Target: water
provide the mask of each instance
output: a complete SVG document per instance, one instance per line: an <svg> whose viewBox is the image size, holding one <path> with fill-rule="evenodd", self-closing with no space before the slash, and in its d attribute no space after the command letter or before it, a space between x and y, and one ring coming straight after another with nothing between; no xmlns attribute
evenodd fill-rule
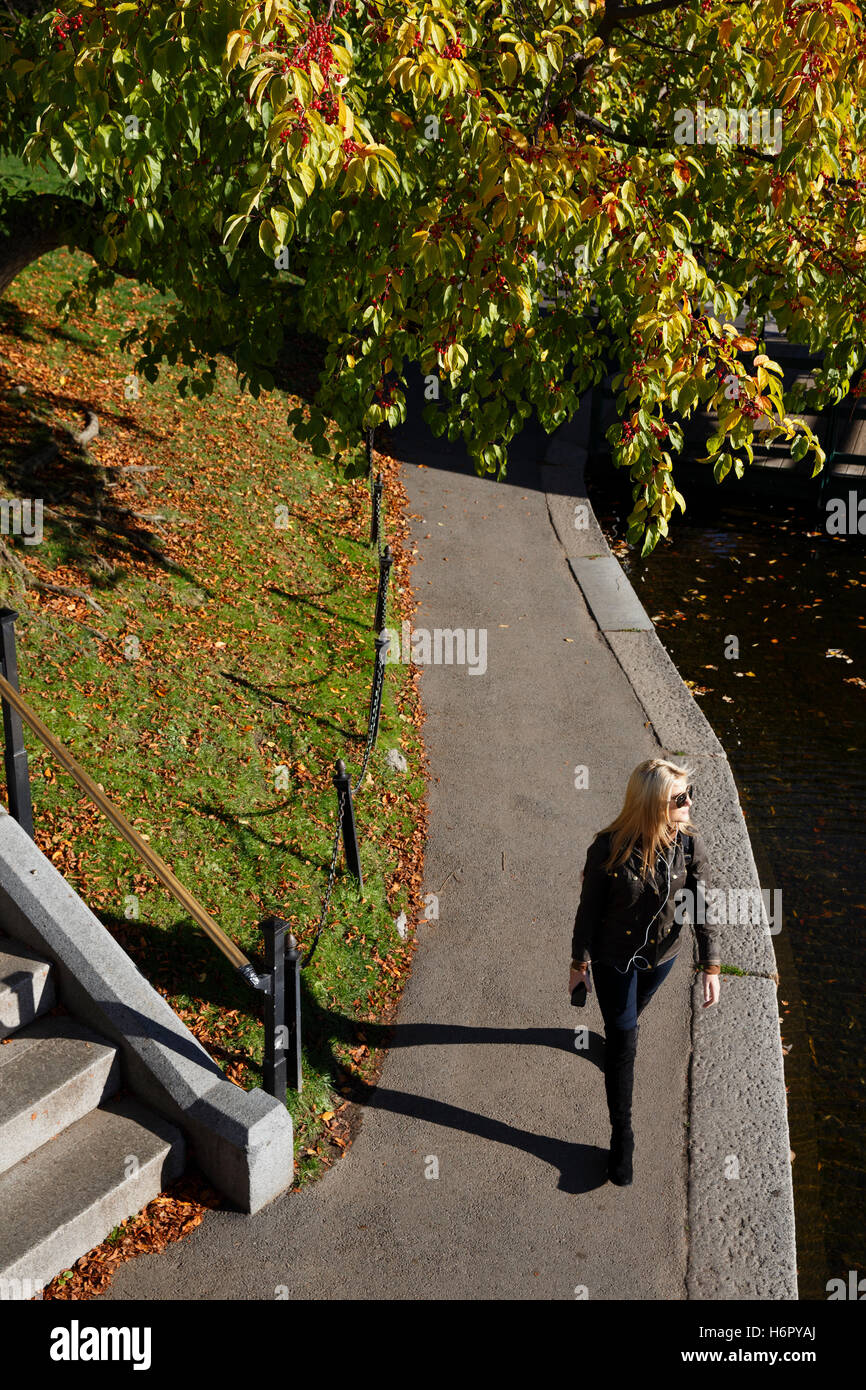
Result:
<svg viewBox="0 0 866 1390"><path fill-rule="evenodd" d="M779 1000L791 1136L800 1298L827 1299L826 1281L866 1267L864 1142L866 1013L863 1006L866 957L866 558L862 539L829 537L814 505L736 496L737 506L708 490L701 499L691 484L679 483L687 498L687 515L671 525L671 544L661 542L645 561L624 546L625 519L632 506L629 482L604 459L589 474L590 496L603 529L677 668L700 704L728 755L751 837L762 886L782 888L783 927L773 939L780 975ZM739 640L739 660L726 658L726 640ZM700 823L700 788L694 818Z"/></svg>

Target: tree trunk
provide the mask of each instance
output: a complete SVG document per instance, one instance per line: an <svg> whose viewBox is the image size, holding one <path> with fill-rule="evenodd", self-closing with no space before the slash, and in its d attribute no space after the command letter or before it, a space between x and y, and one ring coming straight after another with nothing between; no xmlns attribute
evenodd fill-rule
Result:
<svg viewBox="0 0 866 1390"><path fill-rule="evenodd" d="M87 252L95 235L94 218L95 210L80 200L60 195L27 193L8 199L3 208L2 229L0 233L0 298L22 270L46 253L68 244Z"/></svg>

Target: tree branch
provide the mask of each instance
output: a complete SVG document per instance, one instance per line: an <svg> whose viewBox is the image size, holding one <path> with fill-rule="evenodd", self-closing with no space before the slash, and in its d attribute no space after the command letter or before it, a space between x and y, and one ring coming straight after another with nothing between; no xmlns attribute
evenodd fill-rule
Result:
<svg viewBox="0 0 866 1390"><path fill-rule="evenodd" d="M605 10L604 17L593 36L602 39L603 48L598 51L602 53L618 23L621 13L619 0L609 0ZM563 68L562 72L553 74L549 80L543 94L541 106L533 129L532 140L533 145L537 143L538 130L549 112L550 93L555 82L568 70ZM573 61L574 84L570 91L577 93L586 73L596 60L597 54L587 58L581 57Z"/></svg>
<svg viewBox="0 0 866 1390"><path fill-rule="evenodd" d="M616 131L588 113L583 111L576 111L571 114L575 125L581 126L606 136L616 143L634 147L651 148L667 148L670 142L666 137L651 136Z"/></svg>
<svg viewBox="0 0 866 1390"><path fill-rule="evenodd" d="M30 193L8 199L3 209L3 234L0 238L0 296L4 293L20 272L41 256L64 245L80 245L85 249L97 233L92 227L94 210L81 200L61 195Z"/></svg>
<svg viewBox="0 0 866 1390"><path fill-rule="evenodd" d="M628 38L637 44L642 47L649 46L663 51L672 54L680 56L695 56L692 51L679 47L675 47L641 36L628 34Z"/></svg>
<svg viewBox="0 0 866 1390"><path fill-rule="evenodd" d="M651 3L638 6L627 6L619 9L617 21L630 19L639 20L645 16L665 11L688 9L689 5L680 3L680 0L651 0Z"/></svg>

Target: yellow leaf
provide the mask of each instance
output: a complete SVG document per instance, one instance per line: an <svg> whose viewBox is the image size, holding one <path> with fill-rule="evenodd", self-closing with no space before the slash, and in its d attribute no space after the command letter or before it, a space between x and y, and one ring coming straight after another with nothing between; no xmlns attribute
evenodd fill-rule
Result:
<svg viewBox="0 0 866 1390"><path fill-rule="evenodd" d="M239 62L245 45L245 36L243 31L235 30L230 33L227 44L226 51L226 65L229 69Z"/></svg>
<svg viewBox="0 0 866 1390"><path fill-rule="evenodd" d="M513 53L501 53L499 56L499 64L503 80L504 86L510 86L516 81L518 73L518 63L517 59Z"/></svg>

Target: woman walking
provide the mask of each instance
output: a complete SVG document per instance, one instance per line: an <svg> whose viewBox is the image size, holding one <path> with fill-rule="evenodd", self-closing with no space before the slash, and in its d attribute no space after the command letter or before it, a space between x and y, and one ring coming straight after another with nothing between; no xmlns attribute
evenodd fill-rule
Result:
<svg viewBox="0 0 866 1390"><path fill-rule="evenodd" d="M611 824L597 834L587 853L581 896L574 923L569 990L584 981L591 992L590 962L605 1027L605 1087L612 1131L607 1175L619 1186L633 1182L632 1090L640 1013L668 975L677 953L682 917L675 896L685 888L692 894L686 899L696 935L704 978L704 1008L716 1003L719 996L720 960L716 929L697 920L694 908L700 883L705 892L708 868L705 846L690 818L693 788L690 769L656 757L638 764L629 778L623 808Z"/></svg>

